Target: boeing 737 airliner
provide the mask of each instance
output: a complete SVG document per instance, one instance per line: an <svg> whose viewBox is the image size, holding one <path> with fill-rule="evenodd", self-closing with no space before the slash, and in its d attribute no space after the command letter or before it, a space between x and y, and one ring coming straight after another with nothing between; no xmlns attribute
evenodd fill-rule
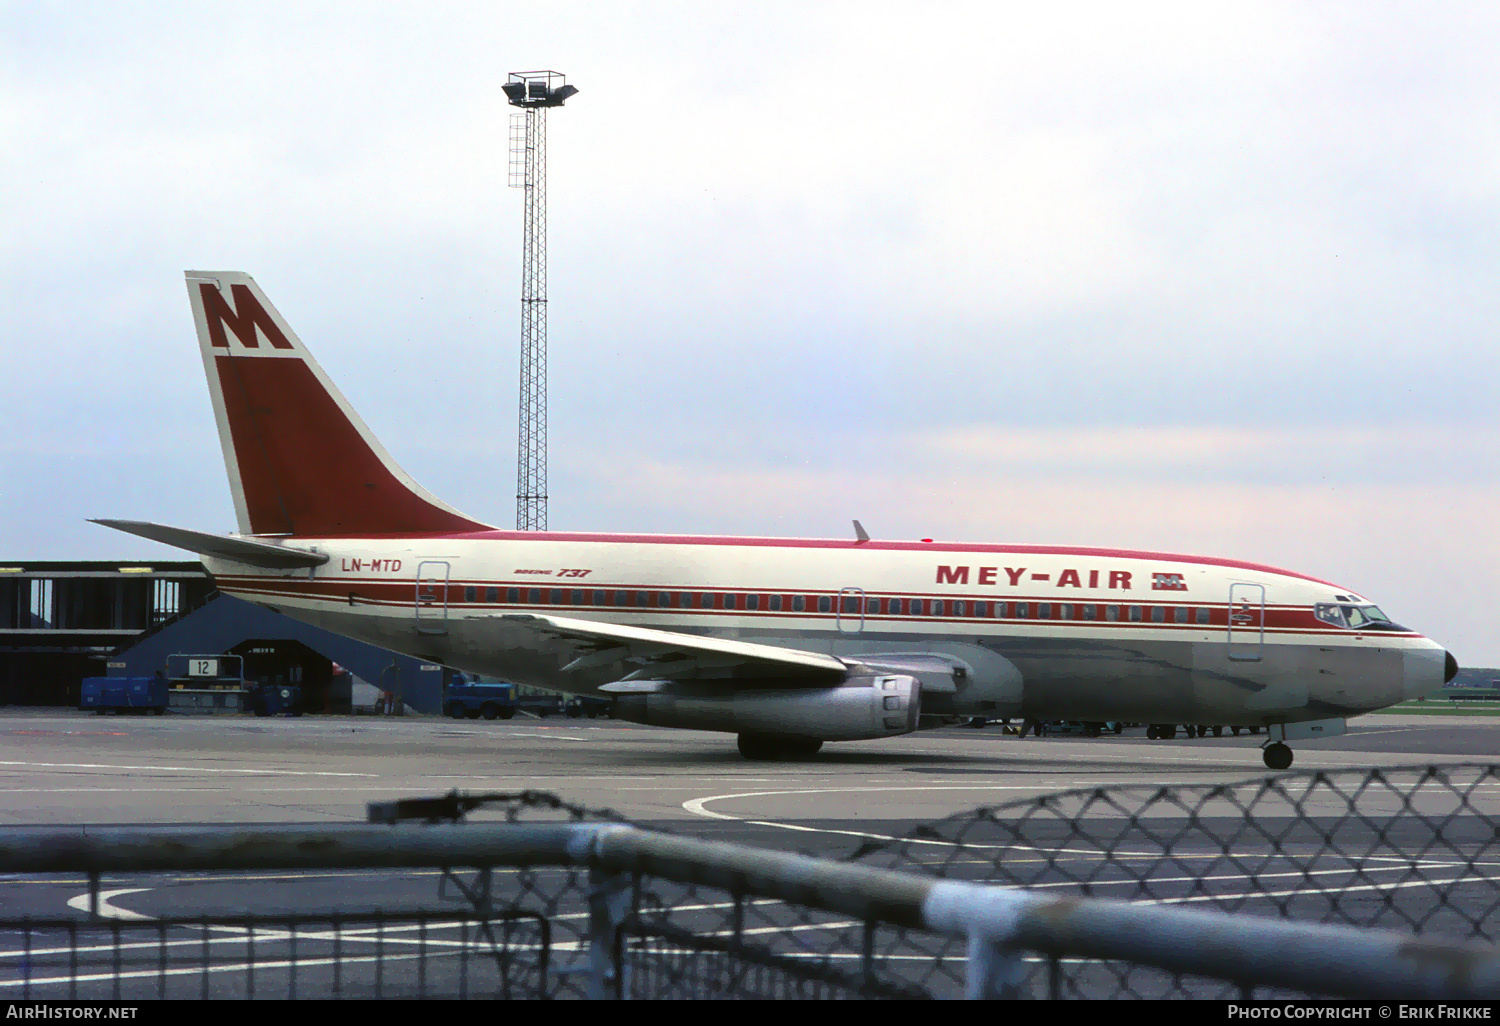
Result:
<svg viewBox="0 0 1500 1026"><path fill-rule="evenodd" d="M1441 646L1389 619L1374 603L1343 586L1258 564L1185 555L1100 548L878 541L865 536L828 540L516 532L501 530L460 513L422 488L394 462L248 274L194 271L187 282L238 521L238 533L225 536L132 521L97 522L200 554L221 590L338 633L458 669L569 693L612 697L618 716L640 723L734 733L746 758L809 757L825 742L894 736L966 716L1267 726L1265 763L1276 770L1291 764L1288 740L1341 733L1348 717L1428 693L1456 674L1456 661Z"/></svg>

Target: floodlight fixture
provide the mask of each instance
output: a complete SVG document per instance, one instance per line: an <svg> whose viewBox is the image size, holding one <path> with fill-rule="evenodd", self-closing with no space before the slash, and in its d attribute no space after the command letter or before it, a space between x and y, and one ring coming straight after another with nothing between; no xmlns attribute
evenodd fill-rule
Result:
<svg viewBox="0 0 1500 1026"><path fill-rule="evenodd" d="M524 108L558 107L578 92L577 88L566 83L564 75L553 71L512 72L502 89L511 105Z"/></svg>

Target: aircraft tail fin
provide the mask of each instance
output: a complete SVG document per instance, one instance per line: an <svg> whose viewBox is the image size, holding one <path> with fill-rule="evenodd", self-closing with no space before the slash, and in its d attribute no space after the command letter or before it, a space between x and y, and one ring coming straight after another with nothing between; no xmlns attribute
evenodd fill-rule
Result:
<svg viewBox="0 0 1500 1026"><path fill-rule="evenodd" d="M422 488L399 467L365 425L249 275L238 272L187 271L187 283L241 535L320 536L465 532L493 529L453 509Z"/></svg>

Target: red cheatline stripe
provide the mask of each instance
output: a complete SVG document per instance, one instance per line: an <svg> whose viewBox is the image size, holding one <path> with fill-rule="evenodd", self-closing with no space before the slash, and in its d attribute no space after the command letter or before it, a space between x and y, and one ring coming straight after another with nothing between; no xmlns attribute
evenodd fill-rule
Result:
<svg viewBox="0 0 1500 1026"><path fill-rule="evenodd" d="M1084 625L1112 629L1144 628L1180 632L1227 628L1227 606L1207 603L1165 605L1161 603L1043 602L1033 599L942 599L946 606L942 614L836 611L836 597L829 593L805 593L830 599L830 609L743 609L743 594L767 598L776 593L785 596L799 593L735 592L699 589L673 591L665 588L518 589L522 591L603 591L672 596L672 605L626 605L540 601L536 602L472 602L450 595L465 585L449 585L450 598L435 596L423 608L445 608L451 612L544 610L559 613L574 611L777 619L861 620L865 622L914 625L940 623L960 624L1003 623L1012 626ZM265 598L325 600L338 606L347 603L352 590L357 606L406 609L415 607L414 582L392 582L378 589L391 597L371 596L374 584L361 582L359 589L337 588L338 582L277 579L278 588L265 578L241 577L224 587L228 592ZM1267 607L1263 628L1266 633L1347 637L1352 632L1320 623L1305 606ZM1209 623L1151 619L1149 609L1209 609ZM720 605L710 608L676 605L682 594L719 596ZM970 611L977 600L991 609L1004 605L1004 615L950 612L953 602L963 602ZM1038 605L1050 605L1059 616L1015 615L1016 606L1025 604L1029 615L1039 613ZM892 597L908 602L909 596L879 596L866 594L866 598L884 603ZM1415 632L1381 632L1386 637L1421 637ZM1094 606L1094 619L1081 617L1081 606ZM722 608L724 594L735 598L734 608ZM1142 609L1141 619L1129 619L1131 606ZM1245 631L1260 632L1263 624L1245 624ZM1061 617L1063 605L1071 606L1075 616ZM1107 608L1118 609L1118 619L1108 619Z"/></svg>

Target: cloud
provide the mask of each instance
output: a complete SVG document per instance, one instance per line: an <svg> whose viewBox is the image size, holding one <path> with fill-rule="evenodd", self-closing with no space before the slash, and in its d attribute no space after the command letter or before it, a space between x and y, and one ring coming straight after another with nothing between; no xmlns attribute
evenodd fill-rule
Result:
<svg viewBox="0 0 1500 1026"><path fill-rule="evenodd" d="M508 111L498 90L507 71L553 66L582 90L548 121L553 495L558 520L583 528L837 534L852 515L913 536L1008 536L1180 547L1295 563L1386 596L1410 588L1412 608L1437 625L1488 580L1479 520L1493 498L1500 305L1500 69L1491 58L1500 26L1494 6L1157 3L945 4L919 11L837 3L697 4L158 4L86 7L12 3L0 16L0 132L6 139L0 289L10 431L0 439L0 549L22 559L122 552L82 517L112 514L227 527L228 510L179 274L189 266L254 273L380 436L418 478L465 509L507 516L513 485L521 195L506 188ZM1355 509L1358 529L1324 529Z"/></svg>

